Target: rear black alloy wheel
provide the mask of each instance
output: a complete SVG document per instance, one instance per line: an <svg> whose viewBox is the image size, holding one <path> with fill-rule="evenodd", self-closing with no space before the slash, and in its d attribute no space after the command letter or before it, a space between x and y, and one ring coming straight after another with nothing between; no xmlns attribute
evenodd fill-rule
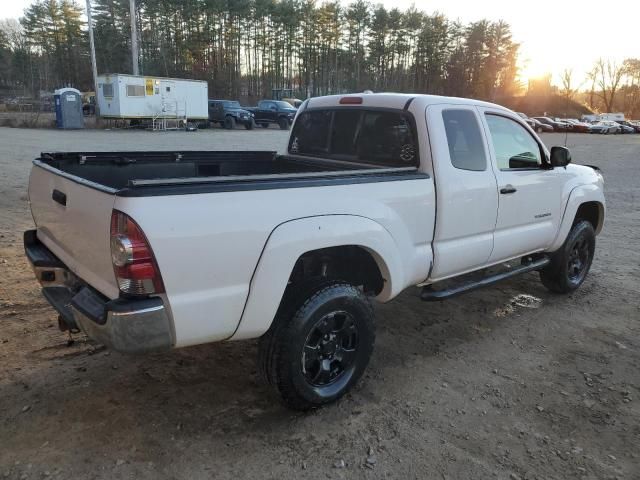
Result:
<svg viewBox="0 0 640 480"><path fill-rule="evenodd" d="M595 232L591 223L585 220L580 220L573 226L563 246L551 256L551 263L540 272L541 281L550 291L558 293L568 293L577 289L584 281L589 271L593 259L595 248Z"/></svg>
<svg viewBox="0 0 640 480"><path fill-rule="evenodd" d="M259 351L259 365L265 378L280 394L286 405L297 410L309 410L337 400L355 384L364 372L372 352L375 336L372 308L367 298L357 287L341 281L319 280L287 293L270 329L260 340Z"/></svg>
<svg viewBox="0 0 640 480"><path fill-rule="evenodd" d="M303 350L301 366L303 374L309 383L315 386L322 386L329 385L337 381L345 374L353 369L358 341L358 330L351 314L345 311L335 311L327 314L318 320L307 337Z"/></svg>

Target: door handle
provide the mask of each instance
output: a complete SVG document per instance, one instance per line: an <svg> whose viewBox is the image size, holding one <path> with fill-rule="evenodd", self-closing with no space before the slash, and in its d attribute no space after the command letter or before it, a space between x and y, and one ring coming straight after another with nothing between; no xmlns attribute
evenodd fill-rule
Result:
<svg viewBox="0 0 640 480"><path fill-rule="evenodd" d="M500 189L500 193L503 194L509 194L514 193L518 190L510 184L507 184L506 186Z"/></svg>
<svg viewBox="0 0 640 480"><path fill-rule="evenodd" d="M52 193L52 200L64 206L66 206L67 201L67 197L66 194L56 189L54 189Z"/></svg>

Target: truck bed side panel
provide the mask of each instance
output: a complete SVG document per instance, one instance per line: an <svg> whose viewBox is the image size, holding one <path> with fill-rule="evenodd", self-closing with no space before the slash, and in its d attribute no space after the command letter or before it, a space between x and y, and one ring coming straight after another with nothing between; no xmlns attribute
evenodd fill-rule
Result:
<svg viewBox="0 0 640 480"><path fill-rule="evenodd" d="M177 347L226 339L233 335L242 316L254 272L270 234L277 226L294 219L325 215L352 215L369 218L388 231L398 246L404 271L402 277L405 284L397 289L424 281L429 271L431 256L424 253L430 249L435 207L435 198L432 179L424 176L409 180L312 187L141 197L116 197L115 207L131 216L142 228L150 242L162 274L175 326ZM266 311L264 321L268 328L274 315Z"/></svg>

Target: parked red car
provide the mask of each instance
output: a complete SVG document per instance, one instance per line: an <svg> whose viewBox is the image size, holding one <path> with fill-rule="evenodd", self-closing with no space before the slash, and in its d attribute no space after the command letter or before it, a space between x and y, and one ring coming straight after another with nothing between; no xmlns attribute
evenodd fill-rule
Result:
<svg viewBox="0 0 640 480"><path fill-rule="evenodd" d="M591 126L588 124L575 119L565 119L562 121L569 123L573 125L573 127L572 131L577 132L585 133L589 133L590 132Z"/></svg>

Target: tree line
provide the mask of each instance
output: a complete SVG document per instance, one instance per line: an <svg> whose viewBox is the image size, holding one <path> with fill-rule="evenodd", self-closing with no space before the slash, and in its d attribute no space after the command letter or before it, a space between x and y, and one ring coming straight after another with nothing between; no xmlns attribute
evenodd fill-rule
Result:
<svg viewBox="0 0 640 480"><path fill-rule="evenodd" d="M136 0L140 72L145 75L208 80L211 97L239 99L250 102L270 96L273 88L290 88L297 98L369 90L426 93L479 98L518 107L514 97L527 88L519 83L517 64L519 45L513 41L510 27L506 22L485 20L464 24L438 13L427 14L412 7L406 10L386 7L362 0L352 2L304 0ZM0 21L0 87L17 95L32 96L64 86L73 86L85 91L93 90L89 56L89 46L84 9L72 0L35 0L20 19ZM534 98L556 95L578 102L595 111L623 111L640 118L640 59L628 59L620 64L601 58L584 80L579 82L569 70L561 74L561 87L553 87L550 77L529 84L530 104L542 104ZM132 73L129 0L92 0L98 73Z"/></svg>
<svg viewBox="0 0 640 480"><path fill-rule="evenodd" d="M560 113L570 105L575 105L570 109L574 112L581 106L582 113L593 112L622 112L631 118L640 118L640 58L628 58L621 62L609 59L598 58L583 79L576 78L572 69L565 69L560 74L560 86L552 85L550 74L530 82L527 94L534 101L556 95L558 101L551 109Z"/></svg>
<svg viewBox="0 0 640 480"><path fill-rule="evenodd" d="M272 88L289 88L299 97L358 91L405 91L473 97L494 100L513 94L519 87L516 81L518 45L512 39L510 26L504 22L483 20L465 25L440 14L427 14L412 7L408 10L390 9L362 0L347 4L336 1L320 2L313 0L138 0L136 17L139 45L139 66L142 74L208 80L211 96L233 98L258 98L270 96ZM36 0L25 11L19 22L4 22L0 27L0 83L32 93L71 85L86 91L92 89L87 33L83 8L71 0ZM92 0L98 73L131 73L129 0Z"/></svg>

